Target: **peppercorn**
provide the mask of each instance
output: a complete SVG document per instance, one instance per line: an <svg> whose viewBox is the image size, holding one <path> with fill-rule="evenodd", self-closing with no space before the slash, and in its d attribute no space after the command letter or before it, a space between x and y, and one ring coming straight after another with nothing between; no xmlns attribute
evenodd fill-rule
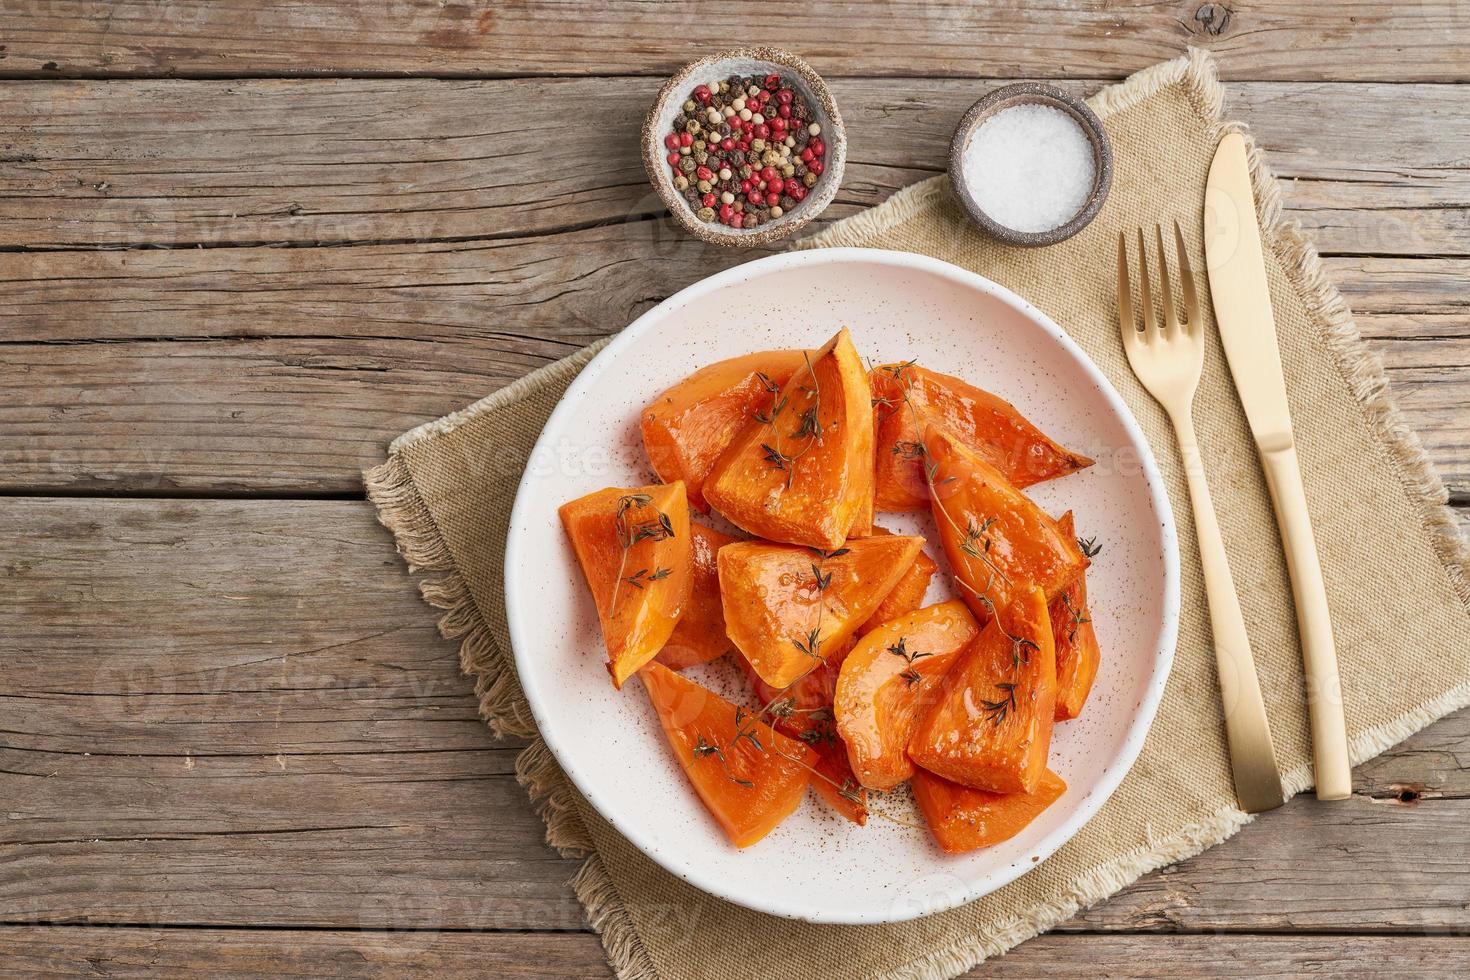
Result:
<svg viewBox="0 0 1470 980"><path fill-rule="evenodd" d="M801 202L822 172L825 147L818 137L821 127L812 125L810 107L799 93L782 82L778 73L746 77L734 75L725 80L696 86L664 139L676 189L702 221L718 221L733 228L751 228L789 213Z"/></svg>

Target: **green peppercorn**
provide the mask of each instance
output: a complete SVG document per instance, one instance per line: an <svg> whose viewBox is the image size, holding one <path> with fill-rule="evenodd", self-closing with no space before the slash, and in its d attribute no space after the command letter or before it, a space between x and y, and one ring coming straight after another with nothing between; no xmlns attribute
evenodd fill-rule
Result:
<svg viewBox="0 0 1470 980"><path fill-rule="evenodd" d="M817 175L809 171L801 178L804 185L809 188L814 186L818 179Z"/></svg>
<svg viewBox="0 0 1470 980"><path fill-rule="evenodd" d="M680 170L685 174L691 173L696 169L697 165L695 161L690 157L682 157L678 165Z"/></svg>
<svg viewBox="0 0 1470 980"><path fill-rule="evenodd" d="M709 222L713 221L716 215L715 209L708 207L700 207L696 213L696 217L703 222Z"/></svg>
<svg viewBox="0 0 1470 980"><path fill-rule="evenodd" d="M682 191L686 190L689 186L688 178L681 174L674 178L674 185L677 190Z"/></svg>
<svg viewBox="0 0 1470 980"><path fill-rule="evenodd" d="M766 150L766 141L760 138L752 139L750 146L753 151L760 152Z"/></svg>
<svg viewBox="0 0 1470 980"><path fill-rule="evenodd" d="M708 193L712 188L711 183L707 180L701 180L703 179L697 181L696 186L701 193Z"/></svg>
<svg viewBox="0 0 1470 980"><path fill-rule="evenodd" d="M686 113L695 111L696 107L696 102L692 99L690 99L685 101L682 107Z"/></svg>

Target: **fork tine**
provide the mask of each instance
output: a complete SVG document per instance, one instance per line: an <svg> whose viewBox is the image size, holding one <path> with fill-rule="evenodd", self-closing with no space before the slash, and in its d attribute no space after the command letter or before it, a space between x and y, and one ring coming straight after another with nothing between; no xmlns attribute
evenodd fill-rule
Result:
<svg viewBox="0 0 1470 980"><path fill-rule="evenodd" d="M1186 318L1186 327L1191 333L1200 330L1200 309L1185 242L1178 220L1174 219L1174 231L1176 246L1182 281L1181 286Z"/></svg>
<svg viewBox="0 0 1470 980"><path fill-rule="evenodd" d="M1156 243L1160 267L1160 287L1163 312L1163 329L1167 337L1176 337L1181 329L1181 325L1177 317L1173 301L1173 288L1167 255L1163 240L1161 225L1155 224Z"/></svg>
<svg viewBox="0 0 1470 980"><path fill-rule="evenodd" d="M1141 227L1137 232L1137 240L1140 263L1140 299L1142 310L1144 339L1151 342L1157 330L1150 280L1148 258Z"/></svg>
<svg viewBox="0 0 1470 980"><path fill-rule="evenodd" d="M1118 280L1117 289L1117 298L1120 326L1125 344L1137 340L1137 329L1131 299L1131 291L1127 255L1126 237L1120 230L1118 238L1117 271Z"/></svg>

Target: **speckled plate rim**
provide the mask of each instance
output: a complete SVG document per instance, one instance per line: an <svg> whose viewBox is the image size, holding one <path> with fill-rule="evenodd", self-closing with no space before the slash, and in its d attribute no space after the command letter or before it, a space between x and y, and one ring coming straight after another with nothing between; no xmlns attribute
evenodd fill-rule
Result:
<svg viewBox="0 0 1470 980"><path fill-rule="evenodd" d="M1110 381L1072 339L1046 315L1004 286L946 262L913 253L861 248L832 248L779 254L739 265L684 288L635 320L585 366L551 414L530 456L533 460L547 454L560 427L603 374L616 369L620 358L635 347L644 332L672 310L732 283L780 270L843 263L881 264L930 273L1001 301L1060 347L1096 386L1121 424L1138 456L1153 511L1157 514L1164 569L1163 614L1157 630L1152 672L1121 749L1097 778L1096 786L1059 827L1035 844L1036 863L1000 866L965 883L965 889L947 893L943 900L919 909L899 910L890 905L869 914L848 914L797 906L772 890L744 889L704 873L697 859L676 860L673 852L660 849L634 814L610 813L597 803L593 804L611 826L669 872L714 896L763 913L821 924L878 924L905 921L941 912L978 899L1026 874L1073 837L1113 794L1138 757L1158 709L1174 660L1180 612L1179 553L1173 512L1154 455L1138 423ZM530 489L540 478L530 466L520 482L510 518L504 570L507 621L518 675L540 735L583 798L596 797L593 783L564 746L546 705L555 693L544 686L529 661L536 649L534 625L522 611L523 598L516 594L523 545L521 529ZM934 870L945 870L940 859Z"/></svg>

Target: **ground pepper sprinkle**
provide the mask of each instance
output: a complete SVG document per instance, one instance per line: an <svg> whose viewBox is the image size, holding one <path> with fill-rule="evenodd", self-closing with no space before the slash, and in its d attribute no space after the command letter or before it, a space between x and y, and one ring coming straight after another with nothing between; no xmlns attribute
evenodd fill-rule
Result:
<svg viewBox="0 0 1470 980"><path fill-rule="evenodd" d="M786 213L802 201L819 180L825 168L826 147L807 101L776 73L759 76L732 75L722 82L697 85L683 104L664 140L676 190L686 199L700 221L717 221L732 228L755 228Z"/></svg>

